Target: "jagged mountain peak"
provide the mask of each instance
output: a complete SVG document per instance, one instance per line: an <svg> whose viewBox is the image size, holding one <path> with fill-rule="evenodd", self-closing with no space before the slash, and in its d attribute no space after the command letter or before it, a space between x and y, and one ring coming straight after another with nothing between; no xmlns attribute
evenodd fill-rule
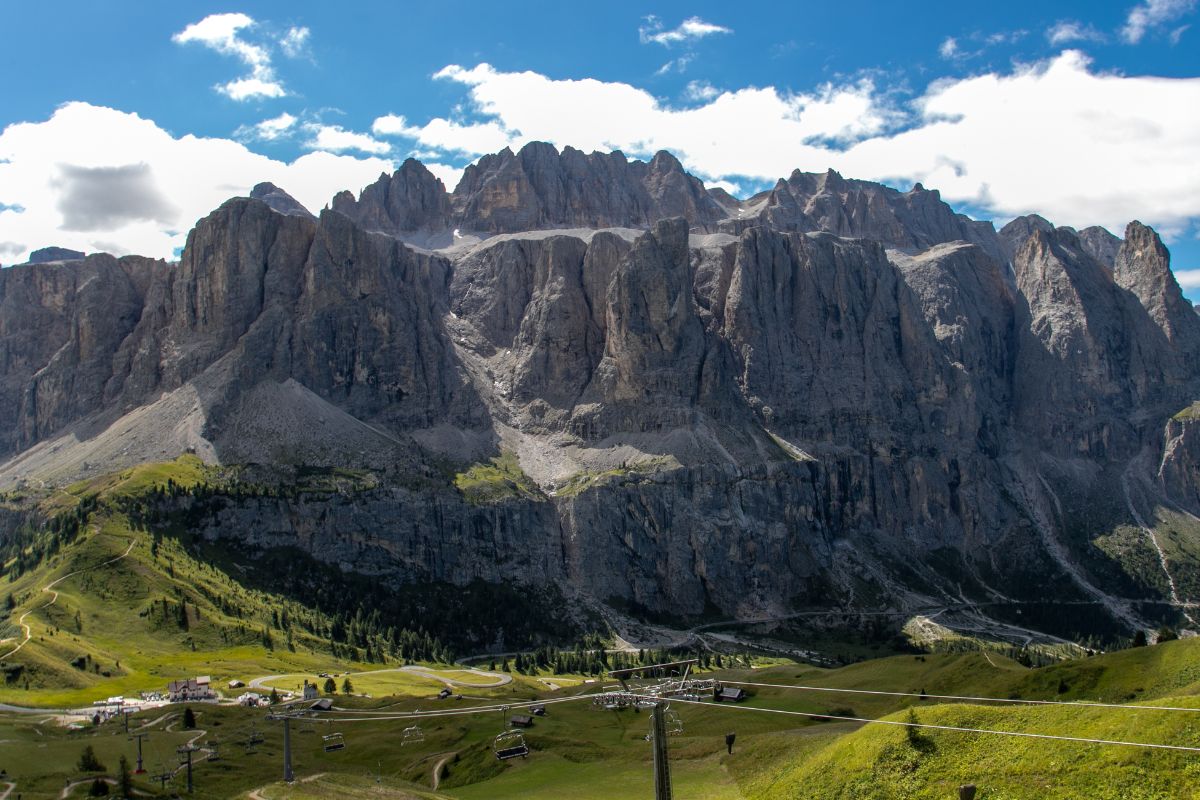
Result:
<svg viewBox="0 0 1200 800"><path fill-rule="evenodd" d="M269 185L227 202L196 224L178 265L109 256L0 270L0 449L15 460L0 469L4 487L27 477L50 482L89 469L80 462L119 463L187 444L213 460L292 468L311 463L370 468L392 484L367 498L344 495L309 535L295 535L293 507L266 502L258 519L208 527L215 537L272 529L291 542L337 543L338 561L416 580L508 580L521 574L675 613L779 607L801 597L824 603L832 586L855 593L869 575L882 602L989 594L994 586L1036 600L1042 587L1086 580L1061 569L1053 483L1061 480L1064 504L1127 470L1150 481L1142 464L1163 463L1161 490L1197 513L1192 449L1163 450L1163 424L1200 395L1200 319L1182 298L1157 234L1134 222L1110 269L1087 243L1113 241L1027 216L1002 230L963 217L922 185L905 192L838 174L797 172L745 203L704 185L667 152L643 161L534 143L481 158L451 193L421 162L409 159L355 196L341 192L319 217L280 214L268 201L286 195ZM445 471L468 472L507 451L528 477L496 484L496 496L469 500ZM438 252L407 245L404 236L458 229L479 234ZM1154 586L1107 583L1117 597L1156 597ZM1179 422L1168 440L1196 435Z"/></svg>
<svg viewBox="0 0 1200 800"><path fill-rule="evenodd" d="M1010 262L1024 243L1035 231L1047 232L1056 230L1061 231L1076 239L1079 247L1086 253L1109 270L1114 269L1117 254L1123 241L1100 226L1091 226L1078 231L1068 226L1056 226L1038 214L1029 214L1014 218L999 231L999 238L1004 255Z"/></svg>
<svg viewBox="0 0 1200 800"><path fill-rule="evenodd" d="M1170 267L1170 254L1157 233L1137 220L1130 222L1126 228L1124 241L1115 260L1114 274L1119 285L1133 293L1154 319L1168 339L1175 344L1188 356L1200 357L1200 326L1191 304L1185 297Z"/></svg>

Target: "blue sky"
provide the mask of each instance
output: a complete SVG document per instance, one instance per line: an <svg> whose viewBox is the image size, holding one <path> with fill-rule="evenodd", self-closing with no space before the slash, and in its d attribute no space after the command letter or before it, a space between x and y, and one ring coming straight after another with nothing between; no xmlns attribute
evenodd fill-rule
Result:
<svg viewBox="0 0 1200 800"><path fill-rule="evenodd" d="M170 3L118 2L8 3L0 15L7 36L0 63L7 78L0 119L0 261L8 263L47 243L170 256L198 215L261 179L271 179L318 209L339 188L357 189L410 155L419 155L452 187L460 168L485 152L535 139L643 156L665 146L704 179L747 194L798 168L880 180L902 188L919 179L974 216L1002 220L1037 210L1058 224L1104 224L1117 233L1134 216L1158 227L1172 246L1176 270L1189 295L1200 301L1200 32L1196 0L998 4L861 2L769 4L613 2L584 13L565 3ZM110 198L104 209L88 205L96 197Z"/></svg>

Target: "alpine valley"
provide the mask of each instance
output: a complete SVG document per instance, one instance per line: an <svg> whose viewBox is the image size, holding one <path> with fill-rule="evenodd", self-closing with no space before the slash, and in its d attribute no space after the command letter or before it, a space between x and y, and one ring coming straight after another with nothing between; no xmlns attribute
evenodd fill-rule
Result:
<svg viewBox="0 0 1200 800"><path fill-rule="evenodd" d="M1100 226L1076 231L1030 215L996 228L953 211L937 193L798 171L748 200L705 186L666 151L647 162L536 143L480 158L451 192L416 159L313 215L282 188L264 182L198 220L177 263L48 247L0 273L0 676L0 800L12 794L163 796L184 786L199 797L583 798L670 796L671 769L679 797L722 799L975 797L1092 797L1157 800L1200 791L1193 722L1200 672L1200 313L1183 297L1158 234L1134 220L1119 238ZM629 695L609 685L664 661L696 670ZM113 704L150 764L156 784L129 771L132 747Z"/></svg>

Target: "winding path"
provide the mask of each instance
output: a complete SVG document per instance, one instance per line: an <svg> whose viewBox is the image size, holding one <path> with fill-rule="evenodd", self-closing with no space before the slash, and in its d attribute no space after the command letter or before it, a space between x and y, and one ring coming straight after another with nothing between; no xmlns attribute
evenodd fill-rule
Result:
<svg viewBox="0 0 1200 800"><path fill-rule="evenodd" d="M131 540L125 552L120 555L96 565L68 573L44 586L41 591L49 593L53 596L49 601L38 607L25 612L18 620L18 625L24 629L25 637L14 649L0 656L0 660L9 658L21 650L31 639L31 626L25 621L28 616L36 611L42 610L56 603L60 595L53 587L70 577L109 565L124 558L129 555L136 543L136 540Z"/></svg>
<svg viewBox="0 0 1200 800"><path fill-rule="evenodd" d="M440 783L440 778L442 769L445 764L452 759L455 753L446 753L433 766L431 785L434 791L438 790Z"/></svg>

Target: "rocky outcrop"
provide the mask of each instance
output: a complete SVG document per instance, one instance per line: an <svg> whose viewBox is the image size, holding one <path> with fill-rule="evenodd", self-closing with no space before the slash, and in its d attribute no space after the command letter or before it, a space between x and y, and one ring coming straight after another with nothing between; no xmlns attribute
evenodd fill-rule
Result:
<svg viewBox="0 0 1200 800"><path fill-rule="evenodd" d="M1165 493L1177 504L1185 508L1193 515L1200 516L1200 402L1173 416L1165 425L1161 459L1157 477Z"/></svg>
<svg viewBox="0 0 1200 800"><path fill-rule="evenodd" d="M965 241L976 244L995 257L1001 257L1000 244L991 223L975 221L955 213L942 202L938 190L927 191L920 183L903 193L876 183L846 179L832 169L823 174L795 172L786 180L780 180L766 198L756 216L759 222L780 230L825 231L844 237L865 238L892 247L916 251L942 242ZM732 222L732 229L744 228L748 221L744 218Z"/></svg>
<svg viewBox="0 0 1200 800"><path fill-rule="evenodd" d="M357 200L347 191L340 192L333 199L332 208L349 217L367 230L389 233L442 231L451 225L451 203L444 186L421 162L408 158L392 176L384 174L373 184L363 189Z"/></svg>
<svg viewBox="0 0 1200 800"><path fill-rule="evenodd" d="M1114 235L1104 228L1099 226L1092 226L1080 230L1078 234L1082 249L1094 259L1110 269L1115 269L1117 256L1123 242L1120 238Z"/></svg>
<svg viewBox="0 0 1200 800"><path fill-rule="evenodd" d="M85 258L85 253L71 249L54 246L37 249L31 252L27 263L34 264L79 260Z"/></svg>
<svg viewBox="0 0 1200 800"><path fill-rule="evenodd" d="M1002 253L1008 262L1012 262L1027 240L1036 232L1049 233L1056 229L1054 225L1036 213L1017 217L1000 229L999 234Z"/></svg>
<svg viewBox="0 0 1200 800"><path fill-rule="evenodd" d="M1143 434L1131 419L1140 407L1182 403L1179 386L1194 382L1194 367L1184 365L1138 296L1119 284L1111 272L1084 252L1075 233L1061 229L1034 232L1015 257L1016 280L1024 308L1019 324L1022 337L1016 376L1016 415L1023 429L1038 437L1046 449L1101 459L1128 457L1142 445Z"/></svg>
<svg viewBox="0 0 1200 800"><path fill-rule="evenodd" d="M1173 352L1186 359L1200 358L1200 323L1182 292L1171 270L1169 253L1156 232L1134 220L1127 226L1125 239L1116 258L1114 271L1117 283L1132 293L1149 313L1172 347Z"/></svg>
<svg viewBox="0 0 1200 800"><path fill-rule="evenodd" d="M0 451L16 453L72 422L103 408L111 397L108 387L113 380L120 380L120 367L113 356L142 319L152 274L168 269L164 263L133 256L120 259L99 253L66 265L38 264L0 270Z"/></svg>
<svg viewBox="0 0 1200 800"><path fill-rule="evenodd" d="M261 200L274 210L282 214L292 216L305 216L309 217L313 216L306 208L286 192L268 181L255 185L249 195L253 199Z"/></svg>
<svg viewBox="0 0 1200 800"><path fill-rule="evenodd" d="M515 153L507 149L483 158L468 167L453 194L448 195L442 185L421 163L409 158L393 176L382 176L356 199L346 191L334 198L333 208L370 230L398 234L456 229L493 234L559 228L647 227L664 218L683 215L693 225L703 226L727 216L727 211L709 195L700 181L685 172L676 158L662 151L648 163L628 160L622 152L585 154L568 146L561 153L551 145L534 141Z"/></svg>
<svg viewBox="0 0 1200 800"><path fill-rule="evenodd" d="M1092 226L1077 232L1073 229L1065 226L1060 230L1077 238L1080 249L1094 260L1110 270L1114 269L1118 252L1123 241L1100 226ZM1055 230L1055 226L1044 218L1035 214L1015 218L999 231L1002 253L1011 262L1029 237L1037 231L1048 233Z"/></svg>

